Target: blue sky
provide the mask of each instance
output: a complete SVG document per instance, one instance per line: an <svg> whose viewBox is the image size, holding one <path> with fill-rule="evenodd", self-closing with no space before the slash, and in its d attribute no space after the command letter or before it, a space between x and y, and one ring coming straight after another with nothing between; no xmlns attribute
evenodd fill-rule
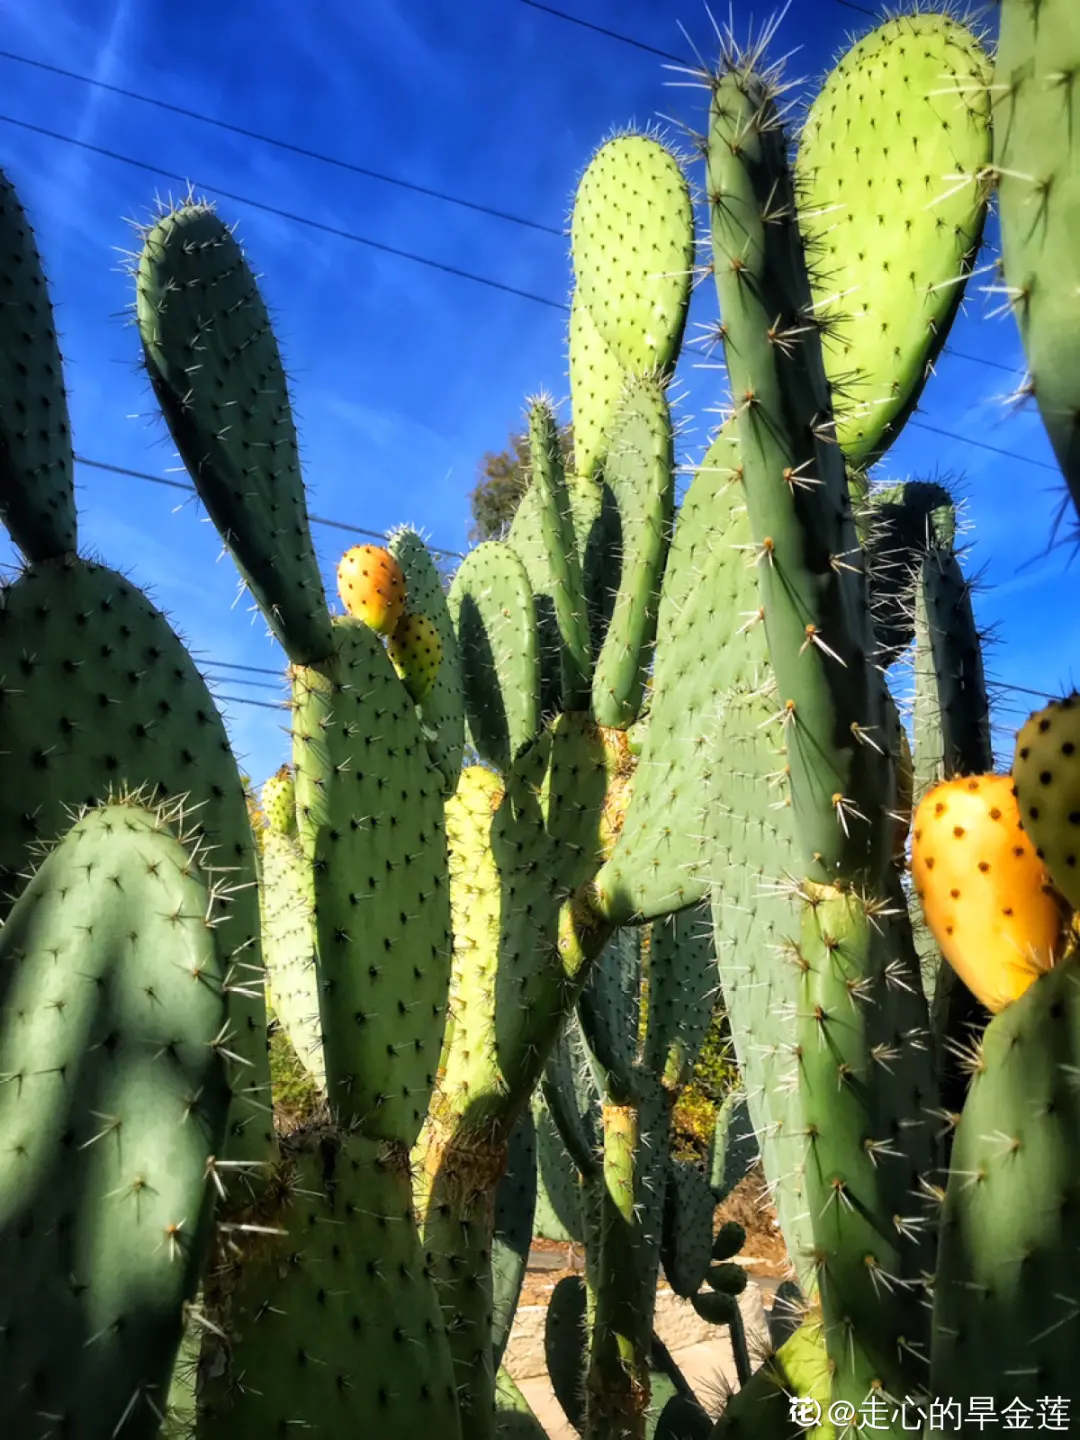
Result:
<svg viewBox="0 0 1080 1440"><path fill-rule="evenodd" d="M612 128L665 116L700 127L705 92L673 87L662 58L513 0L370 0L211 5L208 0L0 0L5 49L557 229L565 225L578 175ZM184 480L140 369L121 252L134 242L128 219L146 219L156 196L181 195L184 185L24 127L37 126L191 180L211 200L225 191L564 303L571 287L567 239L397 188L1 57L0 163L17 187L38 234L61 330L77 453L88 458ZM567 394L564 312L221 198L261 278L289 371L312 512L378 530L409 521L444 548L465 550L469 493L482 452L503 447L529 393ZM1052 693L1074 681L1079 636L1066 548L1044 555L1063 485L1056 474L909 426L875 478L953 475L967 501L973 544L967 566L984 574L976 613L999 637L988 659L995 680ZM131 573L166 611L223 693L272 703L274 678L227 668L282 663L208 523L180 492L80 466L81 549ZM973 286L949 348L995 366L948 354L926 392L918 421L1049 464L1053 459L1035 411L1011 412L1002 402L1023 372L1013 320L989 317L996 302ZM675 17L707 58L717 47L701 0L677 8L641 0L553 0L558 8L667 52L689 52ZM796 76L819 78L849 34L873 23L838 0L794 0L777 42ZM259 781L288 756L283 713L222 702L244 767ZM724 395L720 375L683 359L680 458L688 465L700 458ZM334 564L350 537L318 525L313 530L331 596ZM1030 704L1014 694L998 707L1002 747ZM714 290L700 285L691 320L714 318ZM750 11L736 0L736 29L743 31ZM0 541L0 565L16 562L14 549Z"/></svg>

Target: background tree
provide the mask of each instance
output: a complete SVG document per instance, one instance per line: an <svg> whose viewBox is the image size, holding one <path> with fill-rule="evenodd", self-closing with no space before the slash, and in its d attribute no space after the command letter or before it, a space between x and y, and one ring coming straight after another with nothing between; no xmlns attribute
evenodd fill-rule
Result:
<svg viewBox="0 0 1080 1440"><path fill-rule="evenodd" d="M486 452L478 467L478 482L469 497L473 524L469 532L470 543L475 543L504 537L527 486L529 475L528 432L510 434L508 447L500 452ZM572 467L573 443L572 424L559 430L560 446L566 468Z"/></svg>

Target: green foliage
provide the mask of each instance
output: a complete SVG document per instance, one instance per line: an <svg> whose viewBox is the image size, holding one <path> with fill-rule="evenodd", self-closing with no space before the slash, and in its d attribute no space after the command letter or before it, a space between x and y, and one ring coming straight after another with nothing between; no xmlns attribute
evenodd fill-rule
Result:
<svg viewBox="0 0 1080 1440"><path fill-rule="evenodd" d="M497 452L486 452L478 466L478 480L469 496L472 525L469 532L469 541L474 544L504 538L529 484L530 472L529 440L528 431L510 433L507 448ZM564 467L573 470L573 425L559 427L559 447Z"/></svg>

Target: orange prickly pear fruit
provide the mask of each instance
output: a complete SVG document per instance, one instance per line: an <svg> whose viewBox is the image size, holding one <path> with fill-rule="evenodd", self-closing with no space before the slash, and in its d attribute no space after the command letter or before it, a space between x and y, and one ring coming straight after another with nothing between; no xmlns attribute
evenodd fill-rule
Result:
<svg viewBox="0 0 1080 1440"><path fill-rule="evenodd" d="M371 545L358 545L349 549L339 563L337 573L339 594L347 612L378 633L387 636L392 634L404 611L406 599L405 577L400 565L386 549Z"/></svg>
<svg viewBox="0 0 1080 1440"><path fill-rule="evenodd" d="M1073 694L1032 714L1018 734L1013 769L1022 824L1035 845L1037 855L1046 865L1057 889L1075 909L1080 910L1080 695Z"/></svg>
<svg viewBox="0 0 1080 1440"><path fill-rule="evenodd" d="M426 616L419 614L404 614L387 642L387 652L395 669L415 702L420 705L434 687L442 657L442 645L436 627Z"/></svg>
<svg viewBox="0 0 1080 1440"><path fill-rule="evenodd" d="M953 779L931 788L918 807L913 822L912 874L925 919L944 956L971 992L995 1014L1019 998L1035 979L1055 963L1063 940L1063 914L1048 874L1022 824L1010 775L984 775Z"/></svg>

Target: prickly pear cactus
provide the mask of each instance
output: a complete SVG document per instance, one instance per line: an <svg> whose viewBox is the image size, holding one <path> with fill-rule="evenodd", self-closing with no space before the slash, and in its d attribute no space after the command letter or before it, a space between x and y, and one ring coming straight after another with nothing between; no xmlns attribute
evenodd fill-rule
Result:
<svg viewBox="0 0 1080 1440"><path fill-rule="evenodd" d="M956 316L981 240L989 191L985 171L991 157L991 62L976 34L948 13L899 13L849 48L821 86L800 135L795 167L800 227L807 246L817 316L826 329L823 361L836 403L837 436L853 465L866 467L885 453L914 408Z"/></svg>
<svg viewBox="0 0 1080 1440"><path fill-rule="evenodd" d="M1080 196L1080 144L1074 124L1075 76L1080 65L1080 43L1075 10L1068 0L1003 0L993 83L994 123L993 171L998 186L1005 288L1023 340L1029 374L1028 388L1035 398L1076 509L1080 509L1080 263L1075 242L1075 215Z"/></svg>
<svg viewBox="0 0 1080 1440"><path fill-rule="evenodd" d="M183 1327L183 1306L193 1299L208 1249L229 1100L226 984L228 965L216 923L230 887L227 875L215 875L206 836L188 832L181 804L151 811L135 797L88 810L45 858L0 929L0 1105L0 1261L5 1279L0 1296L0 1350L8 1383L0 1389L0 1427L7 1436L32 1436L45 1429L86 1440L123 1433L149 1440L157 1435Z"/></svg>

